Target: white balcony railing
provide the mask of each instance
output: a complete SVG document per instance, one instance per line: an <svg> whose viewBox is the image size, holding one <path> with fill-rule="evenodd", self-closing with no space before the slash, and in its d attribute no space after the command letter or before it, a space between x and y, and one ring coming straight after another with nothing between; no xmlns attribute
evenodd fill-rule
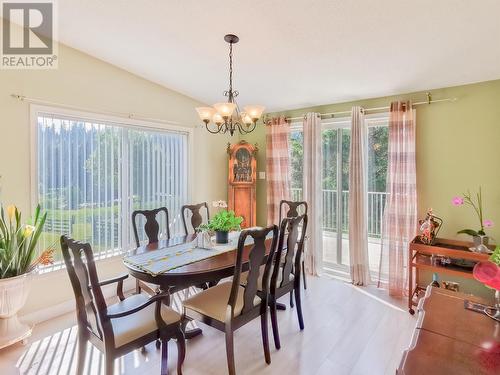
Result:
<svg viewBox="0 0 500 375"><path fill-rule="evenodd" d="M381 236L381 231L382 219L388 193L384 192L368 192L368 236L378 238ZM323 190L323 208L322 212L323 228L324 231L337 232L337 219L339 215L337 215L337 190ZM342 233L348 233L348 191L342 191ZM291 196L292 200L302 200L302 189L294 188L291 191Z"/></svg>

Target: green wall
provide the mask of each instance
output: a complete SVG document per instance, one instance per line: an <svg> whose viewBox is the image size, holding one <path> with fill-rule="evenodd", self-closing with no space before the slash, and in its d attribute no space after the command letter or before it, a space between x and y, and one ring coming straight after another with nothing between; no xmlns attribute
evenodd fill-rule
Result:
<svg viewBox="0 0 500 375"><path fill-rule="evenodd" d="M432 207L437 215L445 220L440 236L451 238L467 238L455 235L457 231L464 228L478 228L473 211L467 207L455 207L450 203L453 196L460 194L468 189L475 190L482 185L485 217L494 221L495 227L486 232L500 243L500 80L481 83L441 89L431 90L433 99L456 97L457 101L417 106L417 180L419 217L423 217L427 208ZM350 110L353 105L359 105L366 108L386 106L392 101L410 99L416 102L426 101L425 91L408 94L291 110L270 114L295 117L311 111L323 113ZM258 143L260 147L258 155L258 171L265 171L265 128L261 125L256 131L242 138L252 143ZM266 225L266 180L258 180L257 189L257 220L259 225Z"/></svg>

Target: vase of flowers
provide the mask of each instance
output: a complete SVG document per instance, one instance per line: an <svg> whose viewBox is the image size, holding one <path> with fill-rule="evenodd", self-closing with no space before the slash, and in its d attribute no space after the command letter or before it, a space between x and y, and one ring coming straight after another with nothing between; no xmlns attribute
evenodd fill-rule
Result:
<svg viewBox="0 0 500 375"><path fill-rule="evenodd" d="M241 224L243 221L243 217L235 215L234 211L225 209L227 208L227 203L223 201L217 201L213 202L213 206L220 209L207 224L203 224L198 227L199 230L206 231L215 232L216 239L216 243L220 244L224 244L228 243L229 233L230 231L239 230L241 229Z"/></svg>
<svg viewBox="0 0 500 375"><path fill-rule="evenodd" d="M21 212L13 205L7 207L6 215L2 206L0 213L0 333L0 348L27 338L31 332L32 328L18 321L17 316L18 311L24 306L29 293L31 281L38 265L46 265L52 263L52 259L54 250L51 248L44 251L40 254L38 252L37 243L41 234L46 218L46 213L41 214L40 206L37 206L33 219L28 223L22 223Z"/></svg>
<svg viewBox="0 0 500 375"><path fill-rule="evenodd" d="M483 204L481 187L479 187L479 192L473 196L470 191L462 196L457 196L453 198L452 203L456 206L461 206L465 204L471 206L476 214L479 222L479 228L477 231L472 229L464 229L457 232L457 234L466 234L471 236L474 244L474 249L479 252L487 252L489 251L487 247L489 239L484 230L490 228L494 225L491 220L483 218Z"/></svg>
<svg viewBox="0 0 500 375"><path fill-rule="evenodd" d="M487 287L495 290L495 309L485 309L485 313L492 318L500 322L500 246L497 247L490 257L488 261L477 263L473 270L473 275L475 279L483 283Z"/></svg>

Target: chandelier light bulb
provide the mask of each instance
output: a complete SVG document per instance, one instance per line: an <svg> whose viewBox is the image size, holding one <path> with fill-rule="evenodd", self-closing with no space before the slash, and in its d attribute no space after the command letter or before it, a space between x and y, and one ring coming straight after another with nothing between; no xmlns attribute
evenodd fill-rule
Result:
<svg viewBox="0 0 500 375"><path fill-rule="evenodd" d="M227 119L232 116L233 113L236 107L236 103L225 102L227 103L218 103L214 104L214 107L219 114L225 119Z"/></svg>
<svg viewBox="0 0 500 375"><path fill-rule="evenodd" d="M222 124L224 121L223 117L218 113L215 113L212 118L212 121L218 126L222 125Z"/></svg>
<svg viewBox="0 0 500 375"><path fill-rule="evenodd" d="M196 110L198 113L199 117L203 122L208 123L211 121L216 111L214 108L210 107L197 107Z"/></svg>
<svg viewBox="0 0 500 375"><path fill-rule="evenodd" d="M245 111L252 120L254 122L256 122L262 115L265 109L265 107L260 105L248 105L250 106L245 106L244 109Z"/></svg>
<svg viewBox="0 0 500 375"><path fill-rule="evenodd" d="M241 112L240 116L243 123L248 126L252 124L253 121L251 117L245 112Z"/></svg>

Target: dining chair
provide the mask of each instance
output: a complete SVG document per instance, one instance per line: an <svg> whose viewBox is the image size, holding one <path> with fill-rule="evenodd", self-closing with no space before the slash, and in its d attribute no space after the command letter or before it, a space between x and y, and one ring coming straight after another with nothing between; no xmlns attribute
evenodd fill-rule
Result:
<svg viewBox="0 0 500 375"><path fill-rule="evenodd" d="M158 214L163 213L165 216L165 229L166 239L170 239L169 218L169 213L167 207L161 207L150 210L137 210L132 213L132 223L134 236L137 248L140 246L140 240L138 232L138 220L141 216L145 219L144 228L144 232L148 240L148 244L159 242L160 228L160 224L157 218ZM140 294L142 289L150 295L154 295L157 291L154 286L150 285L140 280L136 280L136 293Z"/></svg>
<svg viewBox="0 0 500 375"><path fill-rule="evenodd" d="M197 228L203 223L208 222L210 218L209 214L209 210L208 206L206 202L202 202L202 203L190 205L185 205L181 207L181 215L183 223L184 230L186 235L193 233L195 233ZM205 213L205 217L200 211L203 207L206 214ZM189 218L188 215L192 215ZM190 218L189 223L187 222ZM206 218L206 221L203 219Z"/></svg>
<svg viewBox="0 0 500 375"><path fill-rule="evenodd" d="M295 201L281 200L279 206L279 223L283 222L282 221L282 216L283 210L286 205L287 209L284 217L295 217L300 215L298 214L303 214L308 215L308 205L306 201ZM304 259L305 255L304 253L302 261L302 274L304 286L304 289L307 289L306 275ZM293 299L291 299L291 304L293 307ZM304 233L305 236L305 230Z"/></svg>
<svg viewBox="0 0 500 375"><path fill-rule="evenodd" d="M167 374L168 341L174 337L177 342L178 353L177 370L178 374L182 374L182 366L185 356L185 341L183 331L184 321L179 313L166 306L164 302L168 298L168 294L158 294L150 297L140 294L135 294L125 299L123 292L123 281L129 276L126 275L100 282L98 278L92 251L90 244L78 242L63 235L60 240L63 257L75 296L78 327L78 345L77 374L82 374L84 367L87 345L89 341L104 354L106 375L112 375L114 370L114 360L119 357L133 350L141 348L153 341L161 341L161 374ZM117 294L120 302L111 305L107 305L100 287L117 282Z"/></svg>
<svg viewBox="0 0 500 375"><path fill-rule="evenodd" d="M230 375L236 374L235 368L233 335L236 330L254 319L260 316L261 320L261 332L266 363L271 364L268 334L268 290L272 264L277 243L278 227L274 225L263 229L245 230L241 232L237 246L233 280L221 283L197 294L183 302L185 317L198 320L219 330L225 332L228 370ZM244 257L248 262L248 273L247 282L244 286L240 285L240 279ZM272 239L268 254L266 258L266 243L267 235L272 232ZM250 236L253 240L253 245L245 249L245 242ZM264 280L262 291L258 293L258 279ZM261 265L265 263L263 274L261 276Z"/></svg>
<svg viewBox="0 0 500 375"><path fill-rule="evenodd" d="M283 219L280 226L280 231L278 245L276 252L276 259L281 259L281 262L275 260L270 282L269 297L269 303L272 329L276 349L281 349L277 318L277 299L289 293L295 295L296 307L300 330L304 330L304 326L301 302L300 289L302 257L304 246L305 235L307 228L308 216L305 214L300 216Z"/></svg>

